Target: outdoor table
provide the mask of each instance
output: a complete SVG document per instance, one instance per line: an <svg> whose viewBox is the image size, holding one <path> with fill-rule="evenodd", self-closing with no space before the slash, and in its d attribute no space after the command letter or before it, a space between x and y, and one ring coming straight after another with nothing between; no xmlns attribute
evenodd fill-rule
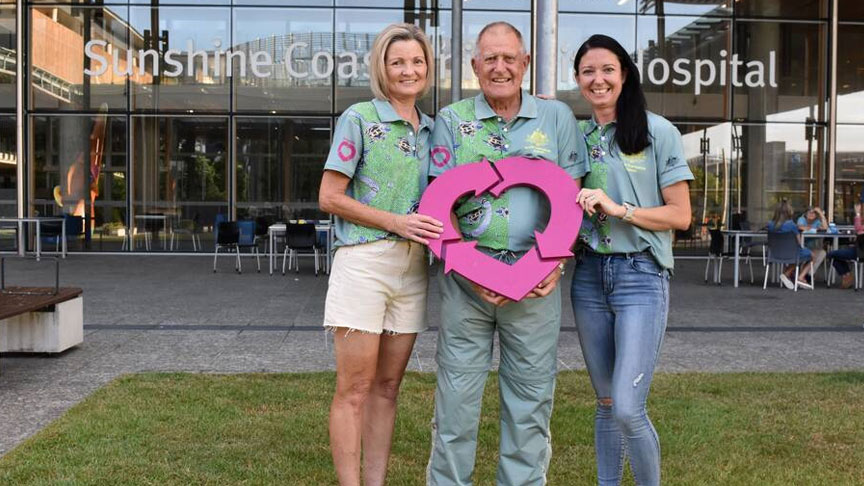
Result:
<svg viewBox="0 0 864 486"><path fill-rule="evenodd" d="M147 220L151 220L162 221L163 232L160 239L163 251L166 245L166 240L168 232L168 216L165 214L142 214L140 215L135 215L134 217L136 221L136 228L139 221L143 223ZM130 247L132 246L130 243Z"/></svg>
<svg viewBox="0 0 864 486"><path fill-rule="evenodd" d="M316 232L322 232L326 234L326 258L325 273L328 273L332 262L333 234L333 226L328 220L322 220L315 224ZM269 272L272 276L275 263L275 237L286 232L286 223L276 223L268 226L269 258ZM291 221L292 224L297 221Z"/></svg>
<svg viewBox="0 0 864 486"><path fill-rule="evenodd" d="M734 241L733 266L733 283L734 287L738 288L740 255L740 241L741 237L767 237L767 231L763 230L722 230L724 235L733 237ZM844 228L836 233L818 232L802 233L803 239L814 238L826 239L831 238L833 241L833 248L837 249L839 245L839 239L844 238L854 238L854 232L849 232ZM827 257L823 262L827 270Z"/></svg>
<svg viewBox="0 0 864 486"><path fill-rule="evenodd" d="M26 217L20 218L0 217L0 224L6 224L13 223L17 224L17 228L20 236L23 231L24 224L29 223L35 224L35 233L36 237L35 248L35 252L36 260L39 261L41 257L41 222L61 222L62 252L62 257L65 258L67 253L66 228L65 219L62 217ZM23 245L19 245L18 254L22 256L26 253Z"/></svg>
<svg viewBox="0 0 864 486"><path fill-rule="evenodd" d="M741 237L767 237L767 231L761 230L722 230L722 234L734 237L734 243L733 284L736 289L738 287L739 279L740 247L740 241Z"/></svg>

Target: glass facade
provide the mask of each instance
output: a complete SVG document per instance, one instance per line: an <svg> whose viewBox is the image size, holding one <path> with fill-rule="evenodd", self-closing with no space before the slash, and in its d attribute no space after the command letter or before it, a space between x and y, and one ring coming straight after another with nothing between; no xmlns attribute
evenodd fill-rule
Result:
<svg viewBox="0 0 864 486"><path fill-rule="evenodd" d="M170 236L202 238L206 252L216 218L321 219L316 192L336 117L351 104L371 98L367 57L376 34L390 22L417 23L430 35L436 55L436 85L420 103L430 115L452 101L452 0L109 0L99 1L0 0L0 216L15 216L20 201L27 215L75 215L88 222L69 248L82 251L189 251L191 244L172 244ZM856 0L839 0L838 12L831 11L829 0L559 0L557 98L571 105L577 117L591 116L572 77L575 51L590 34L603 33L617 38L639 66L649 108L674 122L684 137L685 154L696 178L691 187L694 226L678 240L705 243L709 226L728 226L741 217L761 226L779 199L788 198L796 208L830 204L837 223L851 222L852 204L864 186L864 83L864 8ZM477 33L489 21L506 20L520 29L529 48L533 23L530 1L463 0L462 95L467 98L479 92L470 61ZM26 66L16 64L19 7L25 23ZM18 180L16 132L24 130L24 181ZM16 119L16 83L19 71L25 84L22 120ZM830 96L834 80L838 94L836 119L831 119ZM835 156L830 155L831 126L837 123ZM831 51L837 48L837 73L831 71ZM830 31L833 17L840 21L837 33ZM526 76L524 87L531 90L533 80Z"/></svg>

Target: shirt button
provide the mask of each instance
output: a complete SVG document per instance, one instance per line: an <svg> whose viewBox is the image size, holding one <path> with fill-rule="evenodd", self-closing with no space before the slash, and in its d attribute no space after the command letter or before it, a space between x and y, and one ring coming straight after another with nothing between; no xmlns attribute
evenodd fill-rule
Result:
<svg viewBox="0 0 864 486"><path fill-rule="evenodd" d="M606 140L606 136L601 136L601 140L605 141Z"/></svg>
<svg viewBox="0 0 864 486"><path fill-rule="evenodd" d="M503 121L502 117L497 117L497 119L499 122Z"/></svg>
<svg viewBox="0 0 864 486"><path fill-rule="evenodd" d="M505 144L504 147L505 150L509 149L509 144Z"/></svg>
<svg viewBox="0 0 864 486"><path fill-rule="evenodd" d="M504 127L503 130L504 132L508 132L508 128L506 127Z"/></svg>

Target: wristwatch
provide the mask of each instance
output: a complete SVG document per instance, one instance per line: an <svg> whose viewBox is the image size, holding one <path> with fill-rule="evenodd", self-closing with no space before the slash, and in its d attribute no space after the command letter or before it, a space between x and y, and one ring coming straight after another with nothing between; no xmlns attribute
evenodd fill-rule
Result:
<svg viewBox="0 0 864 486"><path fill-rule="evenodd" d="M629 223L633 221L634 215L635 206L632 205L624 201L623 205L625 208L625 213L621 219Z"/></svg>

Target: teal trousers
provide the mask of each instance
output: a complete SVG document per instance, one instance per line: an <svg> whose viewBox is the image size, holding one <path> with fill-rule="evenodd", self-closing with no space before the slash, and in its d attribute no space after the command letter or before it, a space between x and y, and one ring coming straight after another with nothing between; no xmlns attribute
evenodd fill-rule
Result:
<svg viewBox="0 0 864 486"><path fill-rule="evenodd" d="M497 329L500 346L499 385L500 393L500 447L496 480L498 485L517 486L544 485L551 452L551 438L549 426L553 403L557 365L557 345L561 320L561 297L560 286L545 298L527 299L498 308L482 300L473 290L471 283L454 273L440 277L442 296L442 320L438 335L436 359L438 366L432 448L427 473L427 486L473 485L472 481L483 390L492 361L493 337Z"/></svg>

